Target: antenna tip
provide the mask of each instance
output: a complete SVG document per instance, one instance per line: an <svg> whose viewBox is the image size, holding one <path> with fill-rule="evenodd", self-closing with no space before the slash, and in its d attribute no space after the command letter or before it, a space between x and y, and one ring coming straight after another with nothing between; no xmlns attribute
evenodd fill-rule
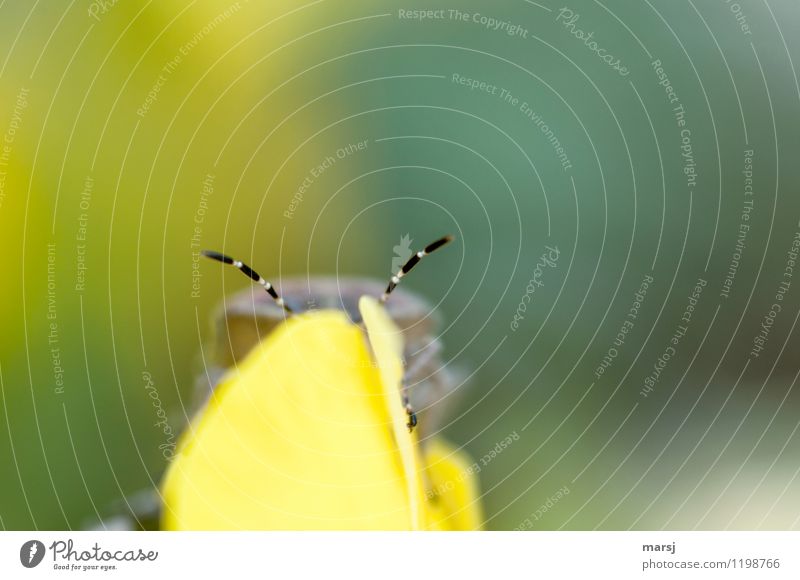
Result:
<svg viewBox="0 0 800 580"><path fill-rule="evenodd" d="M207 250L202 250L201 253L204 256L213 260L221 262L228 264L233 264L234 260L231 258L221 253L213 251Z"/></svg>
<svg viewBox="0 0 800 580"><path fill-rule="evenodd" d="M438 249L451 242L455 237L451 235L447 235L430 244L423 250L425 254L429 254Z"/></svg>

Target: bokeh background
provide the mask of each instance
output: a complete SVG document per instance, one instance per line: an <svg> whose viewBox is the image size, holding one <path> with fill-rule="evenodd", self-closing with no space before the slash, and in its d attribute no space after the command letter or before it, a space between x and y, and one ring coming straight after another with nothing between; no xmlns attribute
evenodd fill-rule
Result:
<svg viewBox="0 0 800 580"><path fill-rule="evenodd" d="M800 527L800 389L796 388L800 277L793 244L800 230L800 90L797 74L800 9L794 0L600 2L587 0L432 3L383 1L237 2L74 1L55 4L7 0L0 3L0 225L4 266L0 288L0 526L7 529L78 529L95 522L116 499L157 484L166 464L154 390L171 428L180 429L215 305L249 282L235 273L196 260L199 247L223 250L245 260L279 285L282 276L319 274L389 276L394 248L406 234L416 247L450 231L458 242L423 265L403 283L431 299L447 320L445 360L470 374L444 434L481 462L480 477L488 529L787 529ZM541 261L548 247L557 248L558 260ZM435 10L431 18L417 19L413 10Z"/></svg>

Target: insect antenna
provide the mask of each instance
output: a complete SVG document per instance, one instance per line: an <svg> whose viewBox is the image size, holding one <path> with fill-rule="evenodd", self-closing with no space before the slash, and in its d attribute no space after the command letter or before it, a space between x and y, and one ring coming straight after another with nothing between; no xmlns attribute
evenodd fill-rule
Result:
<svg viewBox="0 0 800 580"><path fill-rule="evenodd" d="M202 255L213 260L234 266L240 270L245 275L262 286L269 295L273 298L277 305L284 309L288 313L293 313L293 311L277 293L272 285L251 268L247 265L224 254L212 251L203 250Z"/></svg>
<svg viewBox="0 0 800 580"><path fill-rule="evenodd" d="M391 293L399 283L402 278L415 266L419 263L422 258L447 244L453 240L453 236L447 235L431 243L421 250L412 255L411 257L396 274L392 276L386 289L380 298L380 303L385 303Z"/></svg>

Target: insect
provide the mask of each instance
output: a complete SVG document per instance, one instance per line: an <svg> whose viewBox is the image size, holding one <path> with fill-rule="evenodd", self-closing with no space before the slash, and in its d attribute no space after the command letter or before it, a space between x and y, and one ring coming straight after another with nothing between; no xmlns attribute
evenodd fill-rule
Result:
<svg viewBox="0 0 800 580"><path fill-rule="evenodd" d="M427 300L397 285L424 258L453 240L445 235L412 255L386 283L366 278L285 278L280 293L249 265L219 252L203 252L207 258L235 267L263 289L247 288L224 303L215 317L214 341L203 352L203 370L195 385L196 408L158 490L147 490L126 500L128 514L102 522L102 526L145 527L155 522L162 529L478 529L481 519L476 483L462 474L472 462L437 436L445 400L450 404L459 376L440 361L439 318Z"/></svg>
<svg viewBox="0 0 800 580"><path fill-rule="evenodd" d="M224 306L217 320L217 341L213 350L216 366L211 372L217 377L226 369L239 363L255 345L287 318L304 311L329 308L344 310L353 323L363 323L357 302L362 295L375 295L386 308L389 315L403 331L405 371L403 384L402 405L408 417L407 426L410 432L419 424L416 408L427 408L432 420L437 419L433 404L452 390L455 379L454 371L443 369L440 362L441 343L436 336L440 321L427 301L413 292L397 288L400 281L425 257L451 242L453 237L448 235L434 241L412 255L389 280L388 285L369 278L338 278L326 277L285 279L280 286L286 298L279 295L273 285L244 262L215 251L202 251L205 257L235 267L265 290L264 294L254 296L248 289L240 293ZM203 401L208 397L208 377L200 377L197 399ZM412 385L418 385L416 399L413 403L409 391Z"/></svg>
<svg viewBox="0 0 800 580"><path fill-rule="evenodd" d="M474 489L464 480L459 491L445 480L448 464L458 473L462 468L455 451L436 454L437 438L421 446L416 426L434 433L436 422L430 420L435 394L452 385L438 367L437 325L427 302L399 287L401 280L425 258L453 240L447 235L411 255L386 284L370 280L318 278L282 281L281 293L252 268L238 259L216 252L205 252L206 257L236 268L263 289L263 293L249 289L226 303L217 318L217 340L210 356L224 374L217 379L209 372L199 394L206 402L181 437L176 454L162 481L161 526L165 529L439 529L452 527L467 507L474 504ZM449 499L439 494L434 502L424 489L444 490ZM413 385L428 397L412 400L410 390Z"/></svg>

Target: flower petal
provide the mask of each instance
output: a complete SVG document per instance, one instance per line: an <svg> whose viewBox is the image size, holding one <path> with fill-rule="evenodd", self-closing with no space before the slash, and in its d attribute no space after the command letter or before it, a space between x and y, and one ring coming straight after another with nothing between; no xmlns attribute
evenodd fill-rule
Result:
<svg viewBox="0 0 800 580"><path fill-rule="evenodd" d="M481 530L484 517L480 501L477 477L480 467L464 452L459 450L439 437L431 439L426 448L424 457L426 474L429 488L426 496L428 500L430 524L431 529L448 530Z"/></svg>
<svg viewBox="0 0 800 580"><path fill-rule="evenodd" d="M359 300L359 310L364 320L375 361L380 375L388 413L391 418L395 443L399 450L406 479L408 496L412 518L411 529L416 530L420 529L422 517L423 500L421 480L419 476L416 448L416 438L409 433L406 425L408 418L403 407L401 394L403 374L402 358L403 352L402 335L382 305L372 297L364 296Z"/></svg>
<svg viewBox="0 0 800 580"><path fill-rule="evenodd" d="M220 385L206 408L183 435L178 452L167 473L163 488L165 500L162 525L167 529L407 529L417 510L412 510L408 496L408 475L396 445L396 432L388 410L401 405L397 400L388 401L379 373L370 358L363 331L341 312L323 310L294 317L266 337Z"/></svg>

